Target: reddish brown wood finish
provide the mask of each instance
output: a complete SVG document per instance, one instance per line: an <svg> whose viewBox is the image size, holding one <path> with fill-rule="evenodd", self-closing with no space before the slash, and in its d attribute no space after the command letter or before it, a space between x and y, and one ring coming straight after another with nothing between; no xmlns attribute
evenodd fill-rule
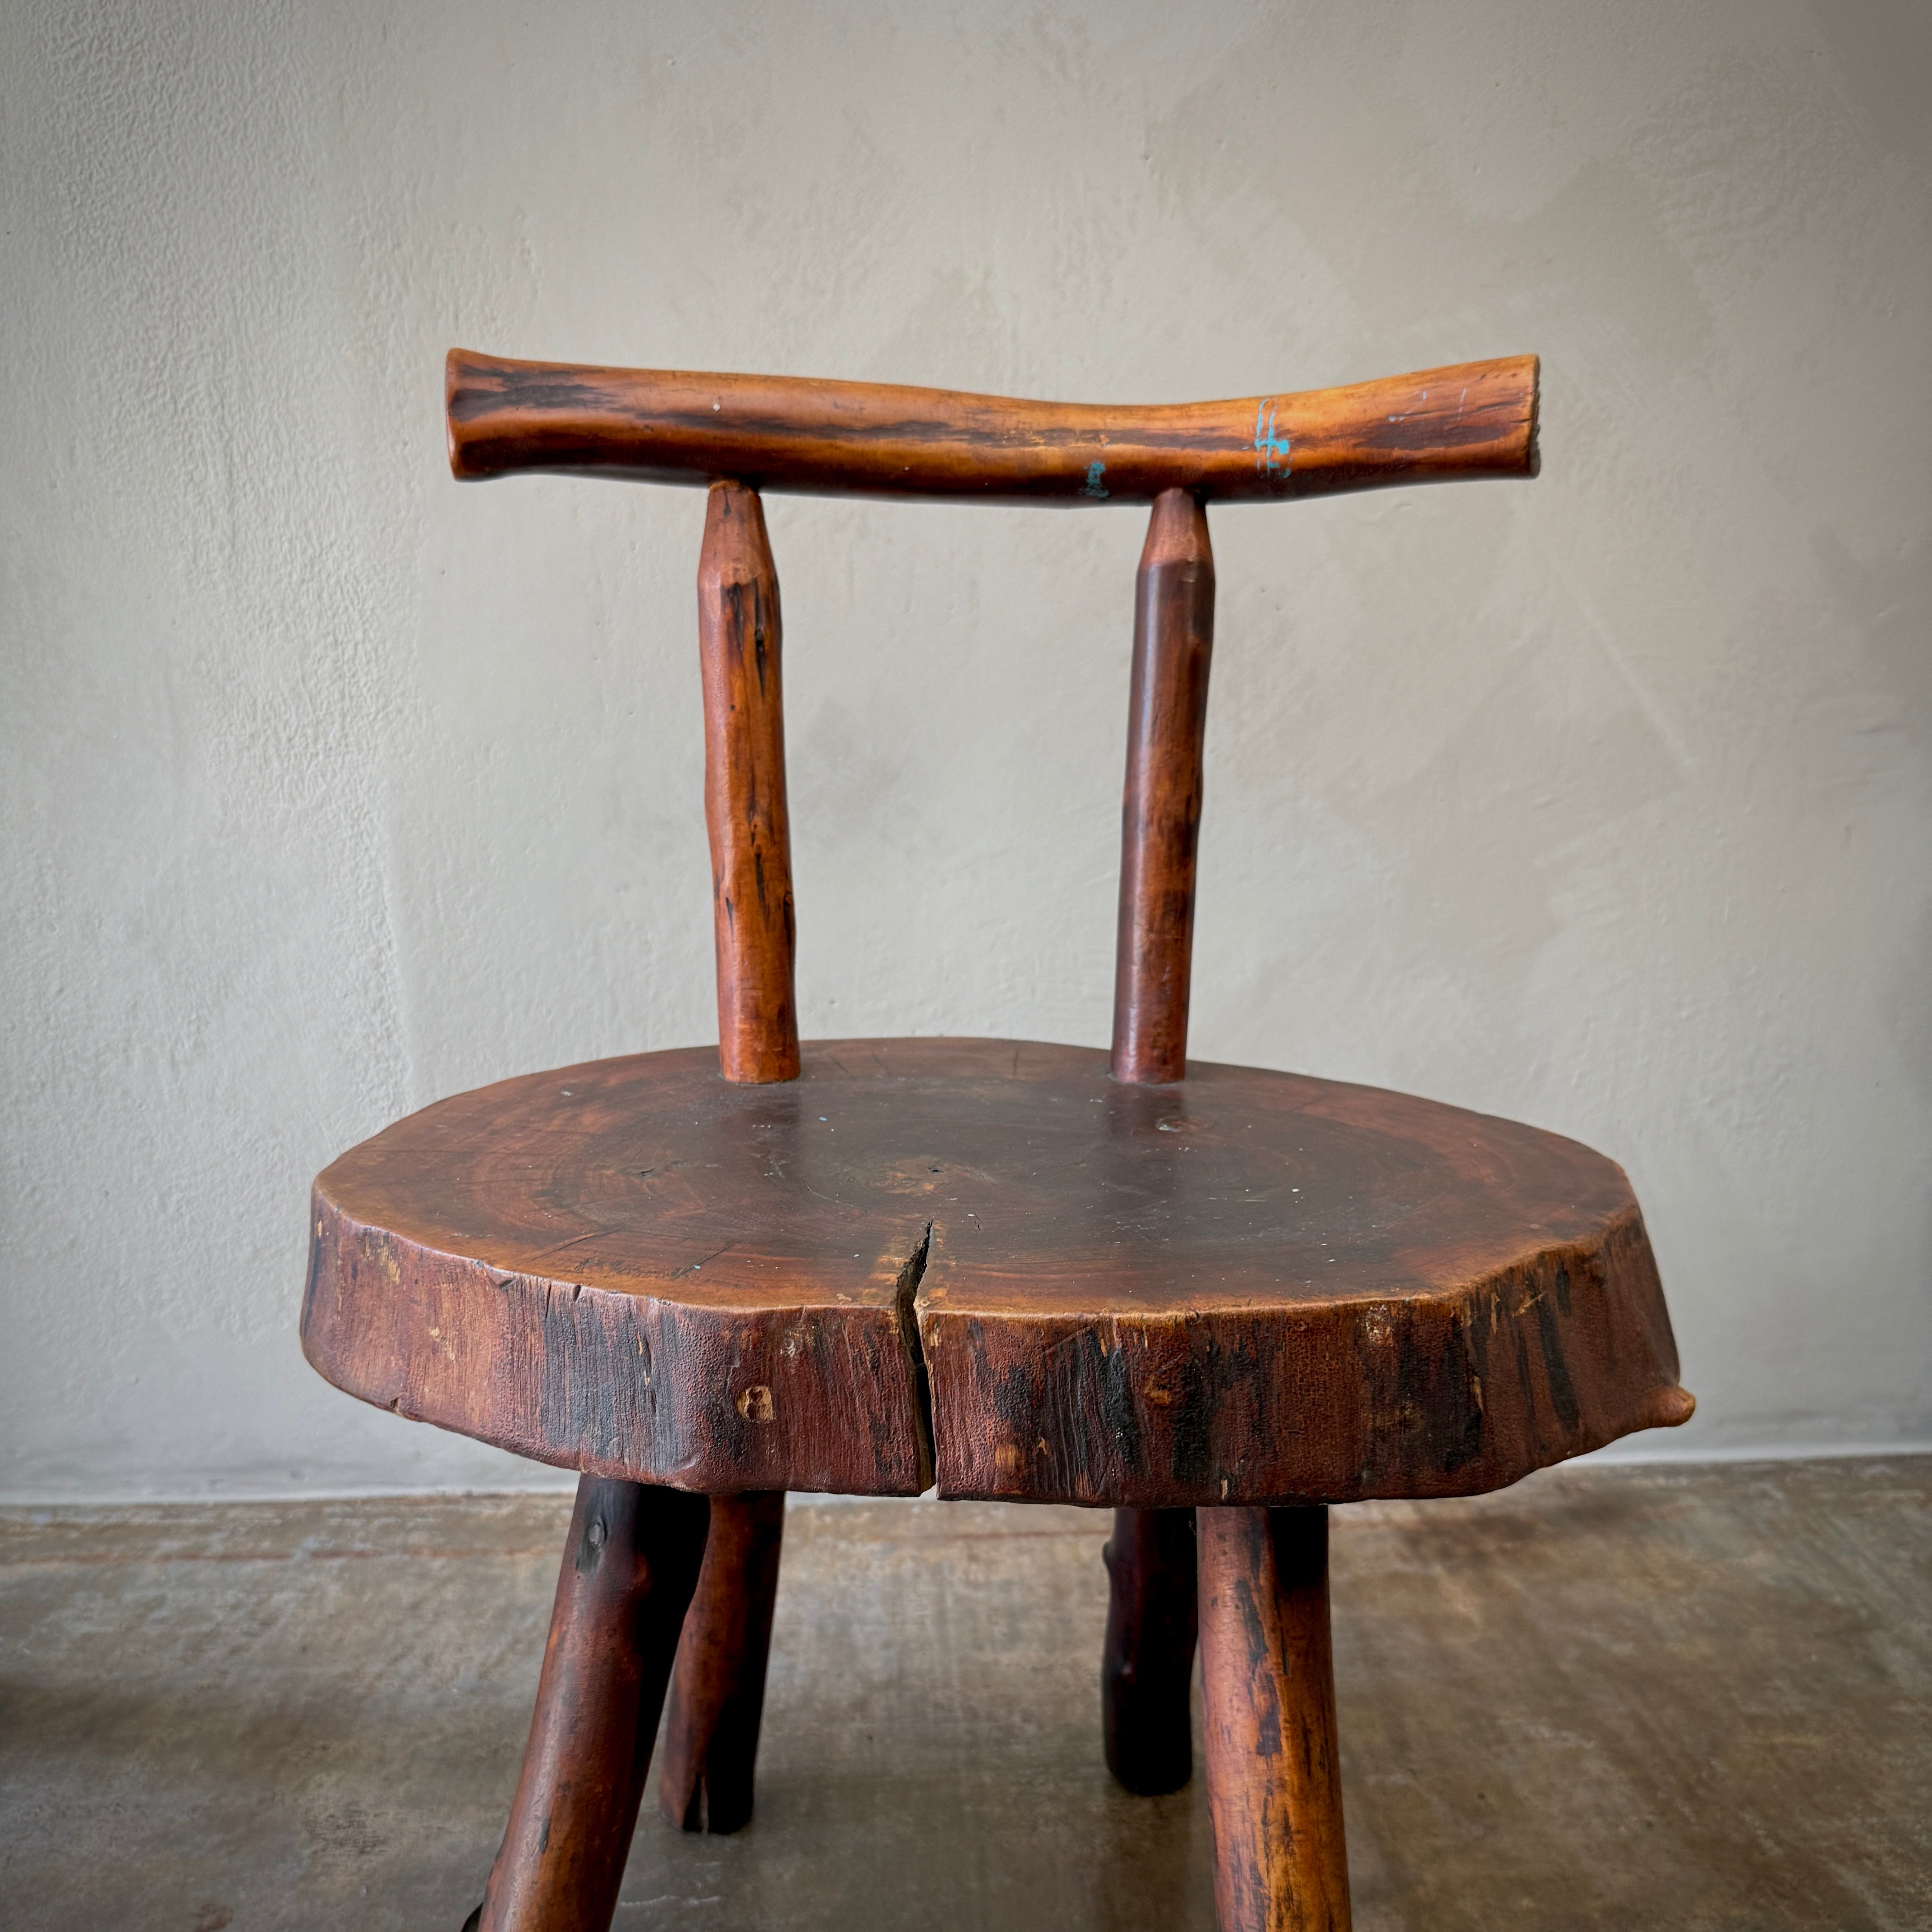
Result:
<svg viewBox="0 0 1932 1932"><path fill-rule="evenodd" d="M1268 499L1479 476L1521 476L1534 473L1538 364L1534 356L1471 363L1327 390L1194 404L1149 406L1065 405L892 386L510 361L454 349L446 360L446 408L451 468L462 479L536 469L693 484L728 476L763 489L839 494L880 493L1075 504L1148 502L1173 488L1210 500Z"/></svg>
<svg viewBox="0 0 1932 1932"><path fill-rule="evenodd" d="M754 1768L784 1528L785 1496L779 1492L712 1498L703 1569L676 1653L658 1805L664 1820L687 1831L729 1833L748 1822L753 1808Z"/></svg>
<svg viewBox="0 0 1932 1932"><path fill-rule="evenodd" d="M800 1066L794 992L795 930L784 761L780 601L776 572L758 493L727 480L710 485L698 584L706 736L706 812L712 861L720 1068L727 1081L761 1084L795 1080ZM706 1565L684 1640L669 1724L661 1808L688 1828L734 1831L748 1820L784 1505L782 1492L716 1503ZM769 1398L746 1395L745 1419L769 1416Z"/></svg>
<svg viewBox="0 0 1932 1932"><path fill-rule="evenodd" d="M799 1072L799 1046L794 993L795 934L786 790L778 580L757 492L722 481L711 486L698 580L706 735L706 814L712 856L721 1066L728 1081L757 1083L791 1080Z"/></svg>
<svg viewBox="0 0 1932 1932"><path fill-rule="evenodd" d="M1216 1912L1220 1932L1348 1932L1351 1924L1330 1634L1326 1508L1211 1508L1199 1510L1200 1623L1208 1793L1215 1840Z"/></svg>
<svg viewBox="0 0 1932 1932"><path fill-rule="evenodd" d="M481 1932L607 1932L615 1907L681 1622L696 1580L706 1532L706 1504L702 1498L587 1475L581 1480L560 1579L532 1726L506 1834L493 1867L480 1918Z"/></svg>
<svg viewBox="0 0 1932 1932"><path fill-rule="evenodd" d="M800 1081L758 1088L720 1082L709 1048L639 1056L524 1078L440 1102L352 1150L320 1178L304 1345L324 1375L363 1398L553 1462L716 1493L781 1488L916 1494L927 1482L920 1371L926 1372L942 1494L1146 1507L1473 1492L1690 1411L1642 1220L1622 1172L1577 1144L1520 1125L1375 1089L1196 1061L1183 1090L1115 1083L1099 1051L1005 1042L922 1040L808 1043Z"/></svg>
<svg viewBox="0 0 1932 1932"><path fill-rule="evenodd" d="M1200 1626L1222 1932L1348 1925L1328 1622L1325 1511L1250 1505L1474 1492L1690 1411L1641 1218L1614 1165L1556 1136L1377 1090L1186 1060L1186 1010L1214 574L1203 504L1535 471L1538 363L1524 356L1306 394L1154 409L1046 404L929 390L498 361L452 350L446 368L449 460L459 478L546 470L710 486L699 588L723 1081L706 1052L650 1054L534 1076L442 1102L352 1150L317 1179L303 1345L323 1374L368 1401L585 1472L517 1804L481 1918L498 1932L608 1925L706 1504L670 1489L716 1492L704 1592L683 1636L662 1802L677 1822L726 1830L748 1816L785 1487L976 1496L1118 1504L1104 1692L1109 1764L1136 1790L1172 1789L1189 1774L1190 1510L1198 1508ZM1112 1057L1004 1041L797 1042L777 589L758 489L1155 506L1139 578Z"/></svg>
<svg viewBox="0 0 1932 1932"><path fill-rule="evenodd" d="M1123 826L1112 1068L1115 1080L1156 1083L1178 1082L1185 1074L1198 836L1203 794L1202 756L1212 641L1215 580L1205 510L1187 491L1166 491L1155 502L1138 569Z"/></svg>
<svg viewBox="0 0 1932 1932"><path fill-rule="evenodd" d="M1110 1600L1102 1675L1103 1742L1108 1769L1126 1788L1143 1795L1157 1795L1184 1786L1192 1775L1191 1678L1196 1634L1197 1591L1194 1514L1192 1510L1118 1509L1105 1556L1110 1579Z"/></svg>

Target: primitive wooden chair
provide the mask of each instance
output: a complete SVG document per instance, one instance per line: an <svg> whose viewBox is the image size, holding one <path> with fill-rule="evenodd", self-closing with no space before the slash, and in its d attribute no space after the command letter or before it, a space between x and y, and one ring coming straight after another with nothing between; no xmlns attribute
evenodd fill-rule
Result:
<svg viewBox="0 0 1932 1932"><path fill-rule="evenodd" d="M1214 584L1205 504L1534 471L1535 359L1472 364L1332 391L1178 408L1069 407L896 387L506 362L456 351L448 359L448 448L459 478L541 470L709 486L698 582L721 1045L622 1058L515 1079L434 1105L341 1156L316 1182L303 1341L321 1373L363 1400L582 1472L520 1781L479 1913L483 1932L601 1932L610 1924L674 1660L662 1810L685 1828L731 1831L748 1819L787 1489L1114 1507L1102 1703L1107 1762L1134 1791L1171 1790L1190 1776L1190 1679L1198 1626L1218 1916L1224 1932L1349 1924L1329 1636L1326 1504L1365 1498L1469 1494L1691 1412L1639 1208L1619 1168L1568 1139L1427 1101L1304 1076L1186 1061L1191 934ZM1153 508L1137 584L1112 1052L972 1038L798 1042L777 588L759 495L767 489Z"/></svg>

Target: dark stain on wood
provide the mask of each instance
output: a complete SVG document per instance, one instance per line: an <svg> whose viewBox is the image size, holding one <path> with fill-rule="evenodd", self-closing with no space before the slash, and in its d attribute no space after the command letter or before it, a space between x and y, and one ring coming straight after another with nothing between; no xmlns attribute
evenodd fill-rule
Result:
<svg viewBox="0 0 1932 1932"><path fill-rule="evenodd" d="M1538 1334L1551 1407L1558 1421L1566 1428L1574 1427L1581 1413L1564 1357L1558 1309L1564 1297L1556 1300L1539 1299L1536 1306ZM1567 1281L1567 1273L1559 1268L1558 1279Z"/></svg>
<svg viewBox="0 0 1932 1932"><path fill-rule="evenodd" d="M1192 1775L1191 1682L1198 1615L1194 1514L1190 1510L1119 1510L1115 1511L1114 1530L1104 1552L1111 1586L1102 1675L1102 1732L1106 1762L1114 1776L1128 1789L1142 1795L1157 1795L1184 1786Z"/></svg>

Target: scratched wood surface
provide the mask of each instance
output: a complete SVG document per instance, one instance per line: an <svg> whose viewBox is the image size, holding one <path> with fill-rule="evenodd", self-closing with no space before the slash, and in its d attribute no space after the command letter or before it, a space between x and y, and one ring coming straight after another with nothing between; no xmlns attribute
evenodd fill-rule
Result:
<svg viewBox="0 0 1932 1932"><path fill-rule="evenodd" d="M1136 406L1039 402L920 388L751 375L654 370L502 359L458 348L446 360L448 446L452 472L466 480L535 469L699 485L723 476L764 489L827 494L897 494L990 500L1142 504L1176 487L1204 500L1267 500L1472 477L1530 476L1536 467L1537 358L1526 356L1465 364L1331 388L1207 403Z"/></svg>
<svg viewBox="0 0 1932 1932"><path fill-rule="evenodd" d="M1150 1506L1472 1492L1690 1411L1646 1235L1622 1172L1573 1141L1379 1089L1198 1063L1174 1087L1115 1083L1100 1051L994 1040L808 1042L798 1081L758 1088L721 1081L710 1048L622 1058L520 1078L439 1102L349 1152L317 1179L303 1338L312 1363L362 1398L553 1462L714 1493L776 1488L913 1494L935 1472L942 1495Z"/></svg>

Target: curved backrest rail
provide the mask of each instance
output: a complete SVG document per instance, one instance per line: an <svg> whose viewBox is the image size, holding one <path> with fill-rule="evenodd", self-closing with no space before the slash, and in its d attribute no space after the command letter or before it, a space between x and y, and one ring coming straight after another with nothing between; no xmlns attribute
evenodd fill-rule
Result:
<svg viewBox="0 0 1932 1932"><path fill-rule="evenodd" d="M1474 362L1330 389L1202 404L1141 406L1043 403L920 388L769 376L649 370L500 359L453 349L446 368L449 460L458 478L473 480L523 470L563 472L698 486L726 477L760 490L827 494L896 494L988 501L1144 504L1177 487L1204 501L1263 500L1435 481L1534 474L1538 364L1533 355Z"/></svg>

